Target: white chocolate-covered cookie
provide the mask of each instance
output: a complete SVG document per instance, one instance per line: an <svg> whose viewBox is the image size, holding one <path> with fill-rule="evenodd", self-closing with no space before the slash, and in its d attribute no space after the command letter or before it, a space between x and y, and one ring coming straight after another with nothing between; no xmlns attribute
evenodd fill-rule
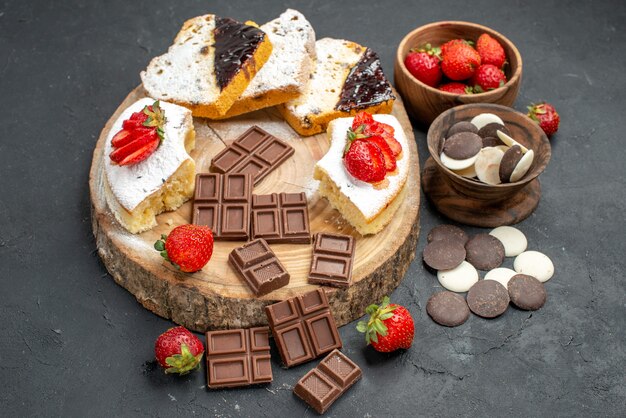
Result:
<svg viewBox="0 0 626 418"><path fill-rule="evenodd" d="M505 125L502 119L496 115L491 113L483 113L474 117L470 122L479 130L486 125L490 123L497 123L501 125Z"/></svg>
<svg viewBox="0 0 626 418"><path fill-rule="evenodd" d="M444 153L442 152L440 156L441 161L444 166L452 170L462 170L467 168L471 166L475 163L478 154L474 156L467 159L461 160L456 160L449 157Z"/></svg>
<svg viewBox="0 0 626 418"><path fill-rule="evenodd" d="M525 153L514 169L510 177L510 182L515 182L519 180L524 177L530 168L532 164L534 157L534 150L530 150L526 153Z"/></svg>
<svg viewBox="0 0 626 418"><path fill-rule="evenodd" d="M545 282L551 278L554 273L554 266L550 258L538 251L526 251L517 256L514 262L514 268L516 272L532 276L536 278L541 282Z"/></svg>
<svg viewBox="0 0 626 418"><path fill-rule="evenodd" d="M527 246L527 239L523 233L517 228L509 226L500 226L488 233L501 241L505 249L505 256L510 257L517 256L526 250Z"/></svg>
<svg viewBox="0 0 626 418"><path fill-rule="evenodd" d="M485 276L483 280L493 280L497 281L503 285L503 286L507 287L510 279L518 273L510 268L499 267L489 271Z"/></svg>
<svg viewBox="0 0 626 418"><path fill-rule="evenodd" d="M474 166L475 166L476 173L479 180L487 184L496 185L501 183L499 173L499 169L500 163L504 154L502 151L494 147L487 147L482 149L477 156Z"/></svg>
<svg viewBox="0 0 626 418"><path fill-rule="evenodd" d="M441 285L448 290L455 292L467 292L479 279L478 272L475 267L466 261L463 261L460 265L453 269L447 270L441 270L437 272L437 277Z"/></svg>

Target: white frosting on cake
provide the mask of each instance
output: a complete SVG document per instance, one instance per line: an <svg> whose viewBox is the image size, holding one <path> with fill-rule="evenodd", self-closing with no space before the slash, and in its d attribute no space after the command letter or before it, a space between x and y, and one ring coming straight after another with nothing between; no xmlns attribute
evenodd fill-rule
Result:
<svg viewBox="0 0 626 418"><path fill-rule="evenodd" d="M129 118L133 112L140 112L145 106L155 103L153 98L145 98L139 100L124 110L112 126L106 139L104 152L103 156L106 176L110 187L115 197L123 207L129 211L133 210L145 199L160 188L169 177L174 174L183 162L191 158L185 149L185 138L188 132L193 126L191 111L183 107L161 101L160 105L164 112L166 120L164 127L164 139L156 151L143 161L132 165L122 166L117 165L108 157L113 150L111 143L113 136L122 129L122 122Z"/></svg>
<svg viewBox="0 0 626 418"><path fill-rule="evenodd" d="M380 212L398 194L405 183L408 173L410 155L408 149L408 141L399 122L394 116L386 114L377 114L373 116L374 120L390 125L395 129L394 135L403 148L401 158L397 160L397 170L393 173L388 173L384 179L389 183L383 188L378 188L371 184L354 178L346 169L343 160L343 153L347 139L347 131L351 127L354 117L334 119L329 126L329 133L332 133L330 148L324 157L316 165L323 169L340 190L361 212L367 218L371 218Z"/></svg>

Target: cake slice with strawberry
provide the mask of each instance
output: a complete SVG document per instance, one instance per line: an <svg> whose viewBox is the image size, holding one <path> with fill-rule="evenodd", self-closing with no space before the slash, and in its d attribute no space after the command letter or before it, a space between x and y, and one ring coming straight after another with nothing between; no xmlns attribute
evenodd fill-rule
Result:
<svg viewBox="0 0 626 418"><path fill-rule="evenodd" d="M393 115L381 114L370 115L366 112L360 112L353 118L339 118L330 122L327 134L330 140L330 148L324 157L314 167L314 178L320 181L319 193L329 201L360 234L365 235L378 233L389 223L405 197L409 165L408 141L398 120Z"/></svg>
<svg viewBox="0 0 626 418"><path fill-rule="evenodd" d="M177 105L148 98L144 98L137 101L124 110L111 127L104 148L105 193L108 206L119 223L131 233L138 233L152 228L157 225L156 216L161 212L175 210L191 197L194 189L195 163L188 153L195 147L195 132L190 110Z"/></svg>

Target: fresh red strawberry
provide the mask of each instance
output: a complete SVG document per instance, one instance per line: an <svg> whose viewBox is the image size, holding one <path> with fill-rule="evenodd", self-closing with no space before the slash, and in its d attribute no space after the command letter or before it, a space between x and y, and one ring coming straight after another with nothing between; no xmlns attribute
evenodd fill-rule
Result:
<svg viewBox="0 0 626 418"><path fill-rule="evenodd" d="M396 159L393 153L386 140L381 136L377 135L373 135L366 138L367 141L373 143L379 147L383 155L385 163L385 168L387 172L396 170L397 163Z"/></svg>
<svg viewBox="0 0 626 418"><path fill-rule="evenodd" d="M166 373L176 373L183 375L199 367L200 362L204 353L204 345L197 337L184 327L179 326L169 329L158 337L155 343L155 357L159 364L164 368Z"/></svg>
<svg viewBox="0 0 626 418"><path fill-rule="evenodd" d="M383 137L392 151L394 156L397 157L402 151L402 145L395 139L394 135L395 131L393 127L389 125L375 121L371 115L363 110L355 115L352 125L352 131L357 132L360 126L364 125L362 133L366 136L370 136L377 135Z"/></svg>
<svg viewBox="0 0 626 418"><path fill-rule="evenodd" d="M111 152L110 157L112 161L120 165L122 161L132 154L133 154L149 145L151 145L147 148L153 148L154 151L159 144L159 138L157 134L154 130L152 130L132 140L128 143L118 148Z"/></svg>
<svg viewBox="0 0 626 418"><path fill-rule="evenodd" d="M451 83L444 84L439 86L439 90L455 94L463 95L466 94L473 94L473 90L472 87L460 82L449 82Z"/></svg>
<svg viewBox="0 0 626 418"><path fill-rule="evenodd" d="M474 74L470 82L474 87L474 92L479 93L498 88L504 85L507 80L503 71L495 65L489 64L481 64Z"/></svg>
<svg viewBox="0 0 626 418"><path fill-rule="evenodd" d="M212 231L209 227L196 225L187 224L176 227L172 230L169 235L162 235L161 240L155 241L154 248L161 253L161 256L178 268L183 272L195 272L203 268L208 262L212 256L214 240Z"/></svg>
<svg viewBox="0 0 626 418"><path fill-rule="evenodd" d="M389 298L385 296L380 307L374 303L366 308L366 313L370 316L368 322L360 321L357 325L357 331L365 333L367 343L372 345L374 349L380 352L391 352L401 348L406 349L411 347L414 336L414 324L413 319L407 309L399 305L391 304Z"/></svg>
<svg viewBox="0 0 626 418"><path fill-rule="evenodd" d="M122 125L123 129L127 129L130 130L142 127L147 119L148 119L148 116L142 112L134 112L129 119L125 120ZM136 116L138 115L144 115L142 116Z"/></svg>
<svg viewBox="0 0 626 418"><path fill-rule="evenodd" d="M500 69L502 68L506 60L505 50L499 42L488 34L484 32L478 39L476 43L476 49L481 59L481 64L490 64L495 66Z"/></svg>
<svg viewBox="0 0 626 418"><path fill-rule="evenodd" d="M556 133L559 127L560 119L559 115L553 106L545 102L540 102L542 103L528 105L528 116L533 120L538 123L541 128L549 138L555 133Z"/></svg>
<svg viewBox="0 0 626 418"><path fill-rule="evenodd" d="M465 40L461 39L453 39L443 44L440 48L441 52L441 56L445 55L453 46L461 44L470 45L471 47L471 43Z"/></svg>
<svg viewBox="0 0 626 418"><path fill-rule="evenodd" d="M452 80L456 81L468 79L472 76L481 63L480 57L477 51L467 43L456 43L448 48L446 53L442 54L442 61L441 65L443 73Z"/></svg>
<svg viewBox="0 0 626 418"><path fill-rule="evenodd" d="M364 139L359 138L352 141L344 155L344 163L348 172L354 177L365 182L374 183L382 181L385 177L386 172L385 159L382 151L377 145Z"/></svg>
<svg viewBox="0 0 626 418"><path fill-rule="evenodd" d="M407 69L415 78L429 86L434 87L438 85L442 77L442 73L440 65L440 48L432 48L430 44L426 44L423 48L416 49L412 49L406 57L404 63Z"/></svg>
<svg viewBox="0 0 626 418"><path fill-rule="evenodd" d="M150 155L158 148L159 144L159 140L157 138L144 145L144 146L124 157L117 165L123 166L128 165L132 165L144 160Z"/></svg>
<svg viewBox="0 0 626 418"><path fill-rule="evenodd" d="M127 144L133 140L134 139L133 132L130 130L126 129L122 129L114 135L111 141L111 145L116 148L121 147Z"/></svg>
<svg viewBox="0 0 626 418"><path fill-rule="evenodd" d="M374 120L371 114L365 111L359 111L355 116L352 123L352 130L355 131L362 125L366 127L370 125L374 122Z"/></svg>

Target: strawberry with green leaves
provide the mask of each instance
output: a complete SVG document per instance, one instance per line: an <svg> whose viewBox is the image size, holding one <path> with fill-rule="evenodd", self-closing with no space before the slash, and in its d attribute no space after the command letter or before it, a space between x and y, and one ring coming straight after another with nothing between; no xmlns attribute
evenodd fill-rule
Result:
<svg viewBox="0 0 626 418"><path fill-rule="evenodd" d="M399 305L391 304L389 298L385 296L380 306L373 304L366 308L366 313L370 316L368 321L359 321L357 325L357 330L365 334L367 343L372 345L374 349L380 352L390 352L400 349L407 349L411 347L414 336L414 324L413 319L407 309Z"/></svg>
<svg viewBox="0 0 626 418"><path fill-rule="evenodd" d="M538 124L548 137L551 137L558 130L560 122L560 116L552 105L545 102L543 102L536 104L531 104L528 108L529 111L527 115L529 117Z"/></svg>
<svg viewBox="0 0 626 418"><path fill-rule="evenodd" d="M490 64L481 64L476 71L471 79L470 84L474 86L474 92L479 93L484 92L498 88L504 85L507 80L503 71L494 65Z"/></svg>
<svg viewBox="0 0 626 418"><path fill-rule="evenodd" d="M444 74L451 80L456 81L465 80L473 76L474 73L481 63L481 59L478 53L469 43L461 42L457 42L446 48L444 53L442 49L442 60L441 67Z"/></svg>
<svg viewBox="0 0 626 418"><path fill-rule="evenodd" d="M404 63L408 71L416 78L420 81L431 87L436 87L440 82L442 77L442 73L440 65L440 56L441 50L438 48L434 48L429 44L427 44L422 47L412 49L406 57Z"/></svg>
<svg viewBox="0 0 626 418"><path fill-rule="evenodd" d="M190 273L195 272L203 268L208 262L212 255L214 242L212 230L208 227L188 224L176 227L167 235L163 234L160 240L155 241L154 248L160 253L163 258L171 263L181 271Z"/></svg>
<svg viewBox="0 0 626 418"><path fill-rule="evenodd" d="M157 361L165 370L167 374L176 373L182 375L186 374L198 368L204 353L204 345L197 337L184 327L179 326L169 329L158 337L155 343L155 356Z"/></svg>
<svg viewBox="0 0 626 418"><path fill-rule="evenodd" d="M501 44L487 33L483 33L478 39L476 43L476 49L481 59L481 64L490 64L495 66L500 69L502 68L506 61L506 55L504 49Z"/></svg>

